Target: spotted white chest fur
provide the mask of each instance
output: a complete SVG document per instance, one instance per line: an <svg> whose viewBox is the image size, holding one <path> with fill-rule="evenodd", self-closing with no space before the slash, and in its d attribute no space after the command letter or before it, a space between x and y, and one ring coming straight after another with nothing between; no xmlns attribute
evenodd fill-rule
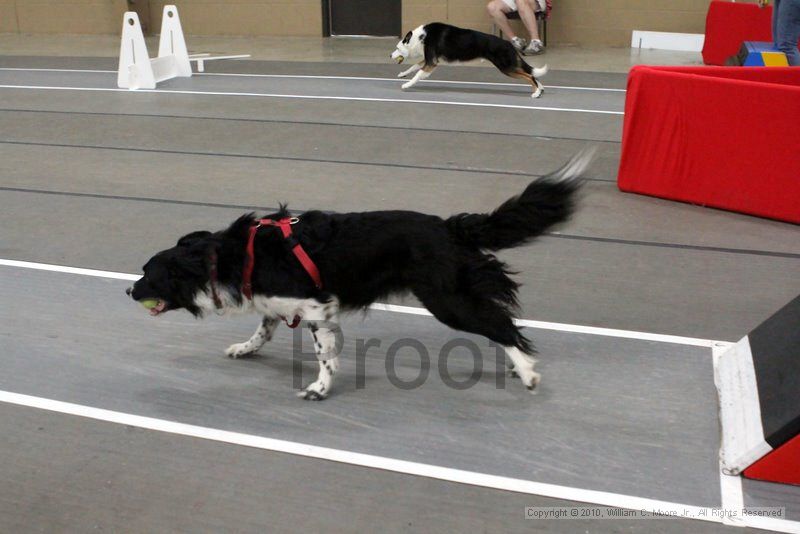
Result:
<svg viewBox="0 0 800 534"><path fill-rule="evenodd" d="M321 302L315 299L301 299L289 297L255 295L252 300L244 299L238 303L225 288L219 288L218 293L223 308L217 309L211 296L210 290L201 290L195 296L194 302L198 307L207 312L214 312L227 315L228 314L258 313L273 319L286 319L291 320L296 317L309 321L326 321L338 313L339 303L335 298L328 302Z"/></svg>
<svg viewBox="0 0 800 534"><path fill-rule="evenodd" d="M231 345L225 352L229 357L236 359L252 355L271 339L281 320L292 321L296 318L306 321L314 341L315 352L319 362L319 373L317 379L297 394L306 400L321 400L327 397L331 389L333 378L339 366L338 356L341 346L337 344L339 304L338 299L334 298L324 302L316 299L301 299L286 297L256 295L252 300L244 299L238 303L226 289L220 287L217 292L222 308L216 307L209 288L198 292L195 296L195 304L205 312L213 312L225 315L249 313L259 313L263 316L260 324L249 340Z"/></svg>

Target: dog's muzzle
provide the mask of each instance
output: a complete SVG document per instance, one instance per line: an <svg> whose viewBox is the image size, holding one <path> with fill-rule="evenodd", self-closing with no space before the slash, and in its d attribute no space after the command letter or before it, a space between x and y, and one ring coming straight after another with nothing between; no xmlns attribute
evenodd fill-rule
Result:
<svg viewBox="0 0 800 534"><path fill-rule="evenodd" d="M404 61L405 57L396 50L392 53L390 57L395 60L398 64L402 63Z"/></svg>

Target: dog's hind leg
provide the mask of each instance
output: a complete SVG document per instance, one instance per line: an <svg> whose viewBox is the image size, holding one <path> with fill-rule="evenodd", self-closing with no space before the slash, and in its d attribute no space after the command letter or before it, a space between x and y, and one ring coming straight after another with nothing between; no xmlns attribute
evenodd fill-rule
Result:
<svg viewBox="0 0 800 534"><path fill-rule="evenodd" d="M426 64L418 70L414 77L410 80L401 86L404 90L412 87L418 83L421 80L427 79L432 73L435 69L437 65L435 64Z"/></svg>
<svg viewBox="0 0 800 534"><path fill-rule="evenodd" d="M278 319L268 317L264 316L259 326L249 340L245 342L233 344L226 349L225 354L230 358L235 359L251 355L260 349L266 342L271 340L275 330L279 323Z"/></svg>
<svg viewBox="0 0 800 534"><path fill-rule="evenodd" d="M414 73L420 70L424 65L424 61L422 61L418 63L413 65L409 68L408 69L403 71L396 76L399 78L404 78L410 74Z"/></svg>
<svg viewBox="0 0 800 534"><path fill-rule="evenodd" d="M425 291L414 291L426 307L439 321L455 329L485 336L503 347L512 364L509 369L518 375L527 389L533 392L541 379L541 375L533 370L536 360L530 355L535 351L530 343L520 332L506 309L491 299L477 297L474 295L429 293Z"/></svg>
<svg viewBox="0 0 800 534"><path fill-rule="evenodd" d="M297 395L306 400L324 400L329 394L332 387L334 377L339 367L339 360L338 356L341 350L341 330L338 324L338 303L331 302L326 304L316 313L312 313L306 316L314 342L315 353L319 362L319 373L317 379L302 390Z"/></svg>
<svg viewBox="0 0 800 534"><path fill-rule="evenodd" d="M526 80L532 85L533 89L532 98L539 98L544 91L544 87L532 74L525 72L523 69L519 68L509 72L505 72L506 75L510 77Z"/></svg>

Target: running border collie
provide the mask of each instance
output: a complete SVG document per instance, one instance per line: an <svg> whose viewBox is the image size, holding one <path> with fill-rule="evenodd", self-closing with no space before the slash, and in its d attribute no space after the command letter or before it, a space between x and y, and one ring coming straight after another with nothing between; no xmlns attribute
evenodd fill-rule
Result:
<svg viewBox="0 0 800 534"><path fill-rule="evenodd" d="M540 374L534 371L534 347L514 323L518 284L509 277L510 270L490 252L520 246L570 217L575 205L575 195L593 155L593 149L584 149L559 170L534 180L524 191L488 214L464 213L445 218L411 211L373 211L339 214L311 211L291 219L285 205L266 218L292 222L291 241L278 228L258 225L254 213L244 215L219 232L197 231L181 237L175 246L154 255L143 267L144 275L126 291L135 301L145 301L154 317L171 310L184 309L198 317L210 312L225 313L250 312L262 315L261 323L248 341L231 345L225 352L231 359L252 355L270 340L281 320L304 320L311 331L319 364L318 379L297 394L306 400L322 400L328 396L339 364L338 319L341 312L363 310L376 301L395 294L412 292L439 321L454 329L479 334L503 346L510 361L509 372L520 377L525 387L533 391L540 382ZM296 253L299 244L316 267L314 275ZM245 273L252 272L251 284Z"/></svg>
<svg viewBox="0 0 800 534"><path fill-rule="evenodd" d="M469 29L465 29L442 23L435 22L420 26L407 33L390 56L400 64L407 59L415 62L410 68L398 74L398 78L404 78L412 73L416 73L412 79L402 85L402 89L408 89L430 76L439 63L470 61L479 58L488 60L507 76L528 81L533 87L532 98L539 98L545 87L537 80L548 72L548 67L532 68L510 42L496 36Z"/></svg>

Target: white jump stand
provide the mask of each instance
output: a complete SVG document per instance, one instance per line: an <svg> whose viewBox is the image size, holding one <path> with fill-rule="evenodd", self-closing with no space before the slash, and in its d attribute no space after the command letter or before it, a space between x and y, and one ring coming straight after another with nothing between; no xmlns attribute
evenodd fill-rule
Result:
<svg viewBox="0 0 800 534"><path fill-rule="evenodd" d="M174 5L165 5L163 11L158 57L150 60L138 15L134 12L125 12L123 19L123 24L118 72L118 87L132 89L155 89L158 82L177 77L192 77L191 61L197 61L200 73L204 71L204 63L209 60L246 58L250 55L214 56L205 53L189 57L177 9Z"/></svg>

